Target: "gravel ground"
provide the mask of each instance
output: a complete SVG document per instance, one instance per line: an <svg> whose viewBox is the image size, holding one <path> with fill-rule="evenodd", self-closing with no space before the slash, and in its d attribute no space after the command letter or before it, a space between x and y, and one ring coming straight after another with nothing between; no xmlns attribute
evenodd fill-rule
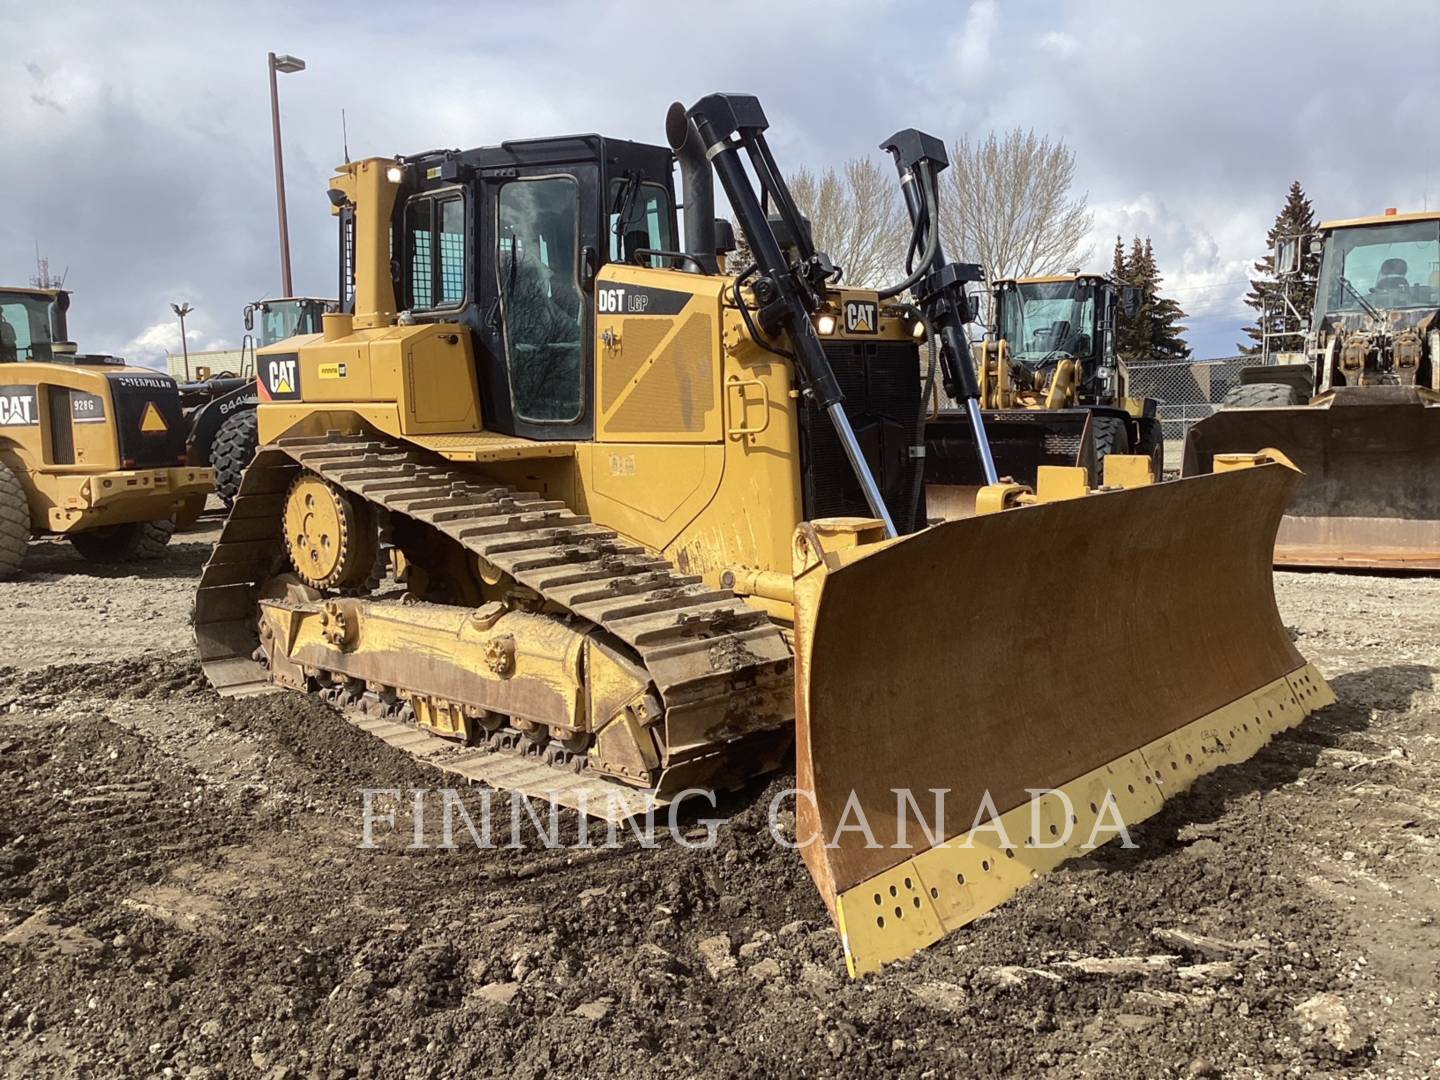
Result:
<svg viewBox="0 0 1440 1080"><path fill-rule="evenodd" d="M731 802L713 850L645 849L631 838L608 850L545 849L534 837L520 848L437 850L432 801L425 847L411 848L410 813L362 849L362 788L434 789L436 776L315 702L285 695L223 703L209 690L187 651L189 594L211 532L178 536L171 561L135 574L80 564L62 546L35 552L28 576L0 587L0 826L0 1076L227 1077L716 1075L1427 1076L1440 1072L1440 691L1440 579L1278 574L1281 607L1302 651L1330 677L1340 701L1245 764L1213 774L1135 831L1136 850L1104 849L1041 880L1000 909L919 956L860 982L846 981L838 940L798 858L769 840L763 810L786 777ZM573 840L576 821L562 816L561 837Z"/></svg>

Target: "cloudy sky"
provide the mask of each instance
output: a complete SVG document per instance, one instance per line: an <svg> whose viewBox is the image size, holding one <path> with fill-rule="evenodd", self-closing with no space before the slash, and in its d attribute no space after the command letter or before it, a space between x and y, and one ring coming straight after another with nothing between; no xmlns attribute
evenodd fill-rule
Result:
<svg viewBox="0 0 1440 1080"><path fill-rule="evenodd" d="M300 293L334 295L335 233L325 194L327 176L342 156L341 109L345 108L353 157L585 130L662 143L665 106L723 88L760 94L782 165L820 165L867 153L898 127L918 125L948 139L1021 125L1065 139L1077 153L1078 183L1095 212L1093 267L1107 267L1115 235L1151 235L1170 294L1190 313L1190 342L1198 358L1230 354L1248 312L1241 304L1247 271L1292 179L1301 179L1323 217L1425 207L1440 199L1440 165L1431 122L1440 104L1440 65L1419 56L1402 63L1406 42L1433 42L1440 30L1440 7L1431 0L1393 0L1386 4L1122 1L1069 3L907 0L693 3L547 2L355 3L193 3L0 0L0 144L7 148L0 227L0 280L26 281L34 274L36 245L76 293L70 326L81 346L159 365L180 340L168 303L188 300L192 349L238 344L244 303L280 292L265 58L268 49L304 57L308 71L280 77L295 284Z"/></svg>

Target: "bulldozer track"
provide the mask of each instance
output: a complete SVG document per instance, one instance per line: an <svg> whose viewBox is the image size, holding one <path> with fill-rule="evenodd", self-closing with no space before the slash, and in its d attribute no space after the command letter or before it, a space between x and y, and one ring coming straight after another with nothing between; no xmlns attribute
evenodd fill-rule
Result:
<svg viewBox="0 0 1440 1080"><path fill-rule="evenodd" d="M710 743L684 749L687 761L734 751L733 743L785 729L793 720L793 655L778 626L730 592L705 585L698 576L681 575L666 559L571 511L564 503L500 484L421 450L369 435L286 438L260 448L247 471L197 590L194 620L202 667L222 697L278 691L266 668L255 659L257 601L261 585L287 565L280 521L289 484L306 469L383 510L427 525L454 540L576 621L603 630L625 644L650 676L669 723L683 717L686 730L710 732ZM413 747L388 728L381 737L414 753ZM599 780L633 795L635 787ZM535 764L552 777L561 770Z"/></svg>

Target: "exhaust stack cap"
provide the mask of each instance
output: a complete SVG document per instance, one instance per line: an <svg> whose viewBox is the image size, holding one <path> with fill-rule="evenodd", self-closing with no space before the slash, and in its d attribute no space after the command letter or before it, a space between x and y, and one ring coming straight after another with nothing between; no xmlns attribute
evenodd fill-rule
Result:
<svg viewBox="0 0 1440 1080"><path fill-rule="evenodd" d="M665 124L667 141L672 151L679 151L684 145L689 133L690 122L685 105L679 101L675 101L668 107Z"/></svg>

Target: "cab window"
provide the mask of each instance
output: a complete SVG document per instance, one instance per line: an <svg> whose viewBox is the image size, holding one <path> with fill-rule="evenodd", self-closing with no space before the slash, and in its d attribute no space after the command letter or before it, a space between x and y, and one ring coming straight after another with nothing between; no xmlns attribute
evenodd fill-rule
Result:
<svg viewBox="0 0 1440 1080"><path fill-rule="evenodd" d="M407 203L405 213L406 248L408 252L407 279L407 307L412 310L428 310L459 306L465 299L465 213L463 196L457 191L414 197Z"/></svg>
<svg viewBox="0 0 1440 1080"><path fill-rule="evenodd" d="M515 415L530 422L567 422L579 418L582 401L581 333L582 329L581 291L577 277L579 232L578 187L572 176L512 180L499 189L497 204L497 280Z"/></svg>
<svg viewBox="0 0 1440 1080"><path fill-rule="evenodd" d="M675 247L670 232L669 194L662 186L648 183L641 184L631 198L632 183L617 179L611 184L608 226L611 262L633 262L636 252L642 249L674 251ZM623 211L625 215L623 226L620 219ZM625 207L628 198L631 205Z"/></svg>
<svg viewBox="0 0 1440 1080"><path fill-rule="evenodd" d="M52 302L42 297L15 296L0 299L0 362L47 360L52 358L50 326Z"/></svg>

